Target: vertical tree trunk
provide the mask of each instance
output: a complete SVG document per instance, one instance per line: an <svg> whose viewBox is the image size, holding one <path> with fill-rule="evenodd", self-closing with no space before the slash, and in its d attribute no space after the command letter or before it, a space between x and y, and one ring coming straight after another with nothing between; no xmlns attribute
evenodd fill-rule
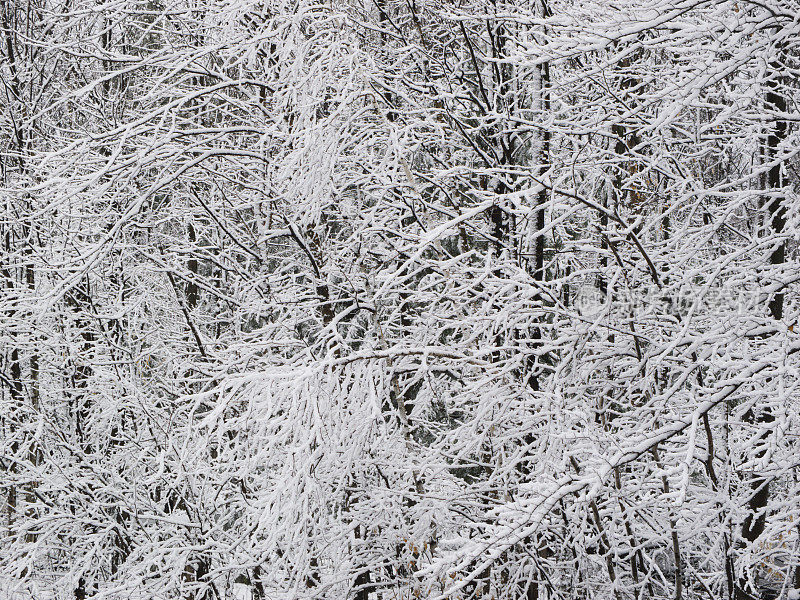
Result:
<svg viewBox="0 0 800 600"><path fill-rule="evenodd" d="M767 137L764 154L767 161L775 161L779 156L780 146L788 134L788 123L783 116L787 110L787 99L780 88L782 80L781 74L783 67L779 60L768 63L769 68L765 101L767 110L776 113L771 130ZM753 544L764 531L767 519L767 509L770 496L770 485L768 477L753 473L749 485L751 493L747 503L748 512L742 525L741 536L748 544ZM784 163L780 161L769 169L767 174L764 201L766 207L768 234L778 236L783 233L786 223L785 198L781 192L783 185L782 169ZM773 433L774 416L768 406L761 409L755 406L745 414L745 421L763 429L756 443L764 443ZM783 317L784 293L780 290L768 302L768 313L779 325ZM758 594L755 584L746 574L737 587L737 598L744 600ZM770 255L770 266L779 267L785 263L785 242L779 241ZM763 446L753 454L756 460L761 459L767 451Z"/></svg>
<svg viewBox="0 0 800 600"><path fill-rule="evenodd" d="M7 66L10 77L2 82L7 89L4 96L8 103L4 109L9 116L13 131L9 137L9 163L0 163L0 170L5 178L10 171L15 170L22 178L29 174L28 158L30 150L30 132L25 124L26 97L36 93L33 87L25 85L24 77L25 47L20 45L20 38L17 33L23 23L26 28L31 29L33 16L30 11L22 11L10 0L0 0L0 21L3 33L0 57ZM14 266L3 264L1 273L9 290L20 284L32 296L35 290L34 249L33 225L30 214L33 210L26 194L20 202L15 212L11 205L11 199L7 200L8 215L18 212L23 215L19 223L8 227L3 233L4 251L9 258L18 248L22 256L18 273ZM4 380L15 407L24 413L25 397L23 362L25 358L20 351L21 344L14 344L9 357L9 379ZM36 351L27 353L28 405L33 412L39 411L39 357ZM7 503L10 527L19 499L18 490L13 485L8 488ZM27 504L26 513L30 515L34 505L33 490L36 482L31 482L23 490L22 497ZM26 458L33 466L38 463L39 452L36 441L27 444L29 450ZM11 446L16 458L19 442L15 439ZM7 312L9 317L18 316L17 310ZM26 533L26 540L33 542L33 534ZM11 466L12 472L17 470L17 466Z"/></svg>

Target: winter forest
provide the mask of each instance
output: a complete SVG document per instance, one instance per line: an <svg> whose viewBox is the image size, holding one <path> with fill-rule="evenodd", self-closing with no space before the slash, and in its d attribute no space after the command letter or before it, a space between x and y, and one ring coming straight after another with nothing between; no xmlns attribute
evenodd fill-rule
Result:
<svg viewBox="0 0 800 600"><path fill-rule="evenodd" d="M4 600L748 600L800 598L800 71L799 0L0 0L0 597Z"/></svg>

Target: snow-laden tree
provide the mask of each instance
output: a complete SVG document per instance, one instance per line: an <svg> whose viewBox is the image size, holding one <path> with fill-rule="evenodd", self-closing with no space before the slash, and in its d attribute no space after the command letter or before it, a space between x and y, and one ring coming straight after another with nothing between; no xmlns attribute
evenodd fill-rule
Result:
<svg viewBox="0 0 800 600"><path fill-rule="evenodd" d="M137 2L23 5L3 3L5 112L4 179L2 339L4 523L0 561L7 590L28 596L187 598L269 597L370 598L785 597L799 585L797 448L795 246L796 3L702 2L374 2Z"/></svg>

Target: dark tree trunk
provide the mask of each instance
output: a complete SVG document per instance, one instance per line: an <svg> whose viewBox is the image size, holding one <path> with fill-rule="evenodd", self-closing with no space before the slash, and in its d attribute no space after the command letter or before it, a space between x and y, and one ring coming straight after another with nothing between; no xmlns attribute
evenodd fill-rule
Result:
<svg viewBox="0 0 800 600"><path fill-rule="evenodd" d="M786 98L780 89L782 65L778 62L770 62L769 67L770 77L768 81L765 102L767 109L777 115L767 139L764 155L767 161L773 161L778 157L781 143L786 139L788 132L788 122L780 116L786 113L788 104ZM767 510L770 497L770 483L768 477L755 473L751 478L749 486L752 493L747 503L748 512L742 525L741 538L749 544L753 544L764 531L768 517ZM782 168L784 164L780 161L767 172L764 201L766 208L768 223L768 234L779 236L783 233L786 223L785 197L780 191L783 186ZM745 421L758 427L763 426L757 442L762 447L753 454L757 462L766 454L765 442L772 434L775 417L769 408L755 406L745 414ZM738 599L745 600L759 595L756 584L745 575L739 582L736 595ZM770 315L777 323L783 319L784 292L778 291L768 302L768 310ZM780 241L770 255L770 265L776 268L785 263L785 242Z"/></svg>

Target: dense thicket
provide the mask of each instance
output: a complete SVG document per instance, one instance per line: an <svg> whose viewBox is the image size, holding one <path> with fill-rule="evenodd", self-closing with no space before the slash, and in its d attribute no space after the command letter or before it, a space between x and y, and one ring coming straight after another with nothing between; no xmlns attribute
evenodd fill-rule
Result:
<svg viewBox="0 0 800 600"><path fill-rule="evenodd" d="M797 268L800 4L795 1L465 0L0 0L0 289L0 595L11 598L349 599L800 598L800 425Z"/></svg>

